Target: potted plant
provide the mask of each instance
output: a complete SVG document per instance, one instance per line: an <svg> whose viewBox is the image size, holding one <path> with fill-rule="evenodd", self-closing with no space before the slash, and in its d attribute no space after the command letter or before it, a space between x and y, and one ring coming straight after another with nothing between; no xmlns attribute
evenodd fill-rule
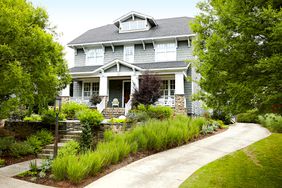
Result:
<svg viewBox="0 0 282 188"><path fill-rule="evenodd" d="M97 104L101 102L101 98L96 94L93 94L90 99L90 102L93 107L96 107Z"/></svg>

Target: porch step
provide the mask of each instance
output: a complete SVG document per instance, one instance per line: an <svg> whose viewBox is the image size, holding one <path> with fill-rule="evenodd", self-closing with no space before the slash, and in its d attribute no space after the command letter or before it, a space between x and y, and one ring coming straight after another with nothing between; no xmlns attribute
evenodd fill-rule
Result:
<svg viewBox="0 0 282 188"><path fill-rule="evenodd" d="M103 110L103 114L106 119L117 118L120 116L125 115L125 109L123 108L106 108Z"/></svg>

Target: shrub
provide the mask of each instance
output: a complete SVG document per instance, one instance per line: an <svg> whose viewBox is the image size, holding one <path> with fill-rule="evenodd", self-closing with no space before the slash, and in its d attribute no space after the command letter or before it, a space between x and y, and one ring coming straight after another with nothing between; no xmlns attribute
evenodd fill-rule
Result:
<svg viewBox="0 0 282 188"><path fill-rule="evenodd" d="M90 149L92 141L92 133L90 125L88 122L85 122L82 126L82 134L80 136L80 146L82 151L88 151L86 150Z"/></svg>
<svg viewBox="0 0 282 188"><path fill-rule="evenodd" d="M70 155L66 155L62 157L58 157L53 160L51 167L51 171L54 176L55 179L61 181L59 180L64 180L66 177L67 173L67 169L69 165L69 158L72 156ZM77 163L77 162L78 161L74 162Z"/></svg>
<svg viewBox="0 0 282 188"><path fill-rule="evenodd" d="M96 110L88 109L78 112L77 116L81 123L83 124L87 123L92 126L96 126L100 125L100 124L104 118L103 115Z"/></svg>
<svg viewBox="0 0 282 188"><path fill-rule="evenodd" d="M40 152L42 149L43 144L41 140L35 135L31 135L33 136L28 137L26 142L32 147L33 151L35 154Z"/></svg>
<svg viewBox="0 0 282 188"><path fill-rule="evenodd" d="M4 166L5 164L5 160L0 158L0 167Z"/></svg>
<svg viewBox="0 0 282 188"><path fill-rule="evenodd" d="M163 106L154 106L150 105L149 107L148 105L147 112L150 118L154 118L164 120L162 119L167 119L171 117L173 113L173 111L171 107Z"/></svg>
<svg viewBox="0 0 282 188"><path fill-rule="evenodd" d="M92 105L96 105L101 102L101 99L99 95L95 94L91 96L90 101Z"/></svg>
<svg viewBox="0 0 282 188"><path fill-rule="evenodd" d="M126 121L126 119L112 118L112 120L111 118L109 122L112 123L119 123L119 124L127 122Z"/></svg>
<svg viewBox="0 0 282 188"><path fill-rule="evenodd" d="M78 142L73 140L72 140L68 142L62 147L58 150L58 154L57 158L62 158L66 156L73 155L74 157L77 153L78 155L79 149L80 151L80 146Z"/></svg>
<svg viewBox="0 0 282 188"><path fill-rule="evenodd" d="M264 116L260 116L258 117L259 121L261 124L272 132L282 133L282 116L280 115L275 114L271 113L269 114L265 114Z"/></svg>
<svg viewBox="0 0 282 188"><path fill-rule="evenodd" d="M68 158L67 175L68 179L73 183L79 183L82 179L86 177L88 168L88 164L82 163L83 162L79 161L79 158L75 156L69 156Z"/></svg>
<svg viewBox="0 0 282 188"><path fill-rule="evenodd" d="M241 113L237 115L237 122L253 123L258 123L258 114L259 116L258 110L254 109L255 110L250 110L245 113Z"/></svg>
<svg viewBox="0 0 282 188"><path fill-rule="evenodd" d="M232 123L231 119L232 117L232 115L228 113L216 110L214 111L213 112L211 118L215 120L222 120L224 123L225 124L227 125Z"/></svg>
<svg viewBox="0 0 282 188"><path fill-rule="evenodd" d="M52 109L47 109L49 110L45 110L43 113L42 118L42 122L50 124L55 124L56 118L56 112ZM61 121L62 121L66 119L64 114L62 113L60 113L58 118L60 122Z"/></svg>
<svg viewBox="0 0 282 188"><path fill-rule="evenodd" d="M11 136L7 137L0 137L0 156L1 154L1 153L7 151L9 148L15 141L14 137L10 137Z"/></svg>
<svg viewBox="0 0 282 188"><path fill-rule="evenodd" d="M42 121L42 119L40 115L36 114L31 114L31 116L28 116L24 117L23 121L24 119L24 121L33 122L37 122Z"/></svg>
<svg viewBox="0 0 282 188"><path fill-rule="evenodd" d="M45 130L41 130L39 131L34 134L42 143L42 145L52 144L51 143L53 142L54 138L53 134L49 131Z"/></svg>
<svg viewBox="0 0 282 188"><path fill-rule="evenodd" d="M34 153L34 151L33 147L26 142L16 142L11 145L9 149L10 149L10 155L13 156L18 157L23 156Z"/></svg>
<svg viewBox="0 0 282 188"><path fill-rule="evenodd" d="M66 116L67 119L73 119L77 118L76 115L76 113L83 110L88 109L88 106L84 104L80 104L75 102L67 102L69 103L64 103L62 106L62 111Z"/></svg>
<svg viewBox="0 0 282 188"><path fill-rule="evenodd" d="M149 116L147 113L148 112L143 111L145 112L140 111L132 110L127 114L127 122L132 123L143 122L148 121L150 117Z"/></svg>
<svg viewBox="0 0 282 188"><path fill-rule="evenodd" d="M103 160L100 154L96 152L88 152L80 156L80 162L85 166L87 166L87 173L93 176L97 174L101 169L103 164Z"/></svg>

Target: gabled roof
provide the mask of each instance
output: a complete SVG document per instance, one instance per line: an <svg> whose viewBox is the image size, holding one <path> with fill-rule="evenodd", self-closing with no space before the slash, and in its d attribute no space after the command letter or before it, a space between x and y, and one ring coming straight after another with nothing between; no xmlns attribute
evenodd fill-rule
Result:
<svg viewBox="0 0 282 188"><path fill-rule="evenodd" d="M71 47L77 45L98 44L107 43L111 43L129 40L152 40L158 38L175 37L184 36L182 37L194 35L188 24L194 19L190 17L178 17L176 18L171 18L155 20L158 25L154 27L147 31L137 32L119 33L119 29L113 24L106 25L101 27L92 29L86 32L67 44Z"/></svg>
<svg viewBox="0 0 282 188"><path fill-rule="evenodd" d="M121 21L122 22L128 19L128 18L136 16L144 19L147 19L151 25L152 26L156 26L157 24L154 18L150 16L143 14L133 11L130 12L126 14L114 21L114 25L116 25L119 29L119 25Z"/></svg>
<svg viewBox="0 0 282 188"><path fill-rule="evenodd" d="M128 67L143 71L148 70L153 70L151 71L157 70L161 70L180 69L187 69L189 66L190 65L183 61L179 61L161 62L145 63L131 64L118 59L102 66L92 66L74 67L69 69L71 74L76 74L80 73L84 74L89 73L96 73L103 70L107 70L106 69L111 67L118 63L122 64Z"/></svg>

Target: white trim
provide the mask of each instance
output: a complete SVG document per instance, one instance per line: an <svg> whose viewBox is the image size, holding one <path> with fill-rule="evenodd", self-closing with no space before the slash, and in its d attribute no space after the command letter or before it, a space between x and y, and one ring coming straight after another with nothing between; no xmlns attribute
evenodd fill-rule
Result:
<svg viewBox="0 0 282 188"><path fill-rule="evenodd" d="M115 49L113 43L111 43L112 51L113 52L115 52Z"/></svg>
<svg viewBox="0 0 282 188"><path fill-rule="evenodd" d="M143 50L146 50L146 46L144 41L141 41L143 46Z"/></svg>
<svg viewBox="0 0 282 188"><path fill-rule="evenodd" d="M134 63L135 57L135 45L134 44L132 45L124 45L123 52L123 59L126 63L127 62L126 59L126 53L125 55L126 51L126 48L132 48L133 54L133 62L128 62L130 63Z"/></svg>
<svg viewBox="0 0 282 188"><path fill-rule="evenodd" d="M123 80L122 83L122 108L126 107L123 105L125 105L124 102L124 83L126 82L131 83L131 81L129 80ZM131 86L130 85L130 87L131 87Z"/></svg>
<svg viewBox="0 0 282 188"><path fill-rule="evenodd" d="M120 40L110 41L98 42L86 43L82 43L68 44L67 46L72 48L73 47L77 46L90 45L96 45L105 44L103 45L114 43L130 42L139 41L143 41L141 40L145 41L147 40L149 41L161 39L171 39L175 38L190 37L196 36L196 34L188 34L184 35L176 35L170 36L156 37L144 38L132 39Z"/></svg>
<svg viewBox="0 0 282 188"><path fill-rule="evenodd" d="M131 16L136 15L140 17L143 17L145 19L151 19L154 23L156 26L157 24L153 17L134 11L132 11L128 13L115 20L114 19L114 23L115 25L118 21L119 23L122 22L124 20L125 20Z"/></svg>

